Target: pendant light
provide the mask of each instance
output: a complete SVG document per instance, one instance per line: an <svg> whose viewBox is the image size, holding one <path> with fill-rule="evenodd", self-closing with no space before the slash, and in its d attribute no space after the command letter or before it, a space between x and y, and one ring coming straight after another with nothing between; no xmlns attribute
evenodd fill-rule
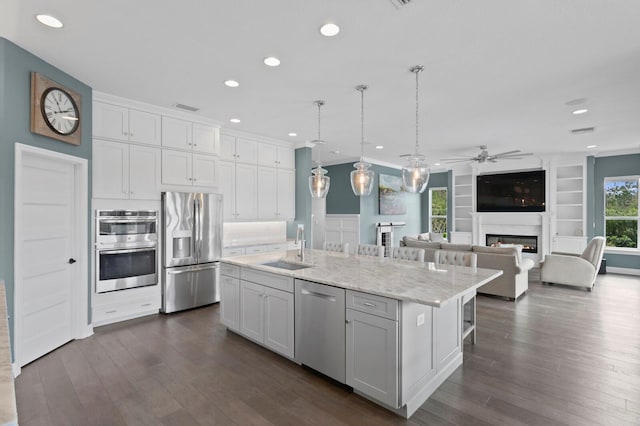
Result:
<svg viewBox="0 0 640 426"><path fill-rule="evenodd" d="M319 159L316 164L318 166L314 169L312 169L312 176L309 177L309 189L313 198L323 198L327 195L330 185L330 178L326 176L327 170L322 168ZM318 138L312 141L313 144L323 144L325 143L321 138L320 127L321 129L320 116L321 107L326 103L322 100L318 100L314 102L318 109Z"/></svg>
<svg viewBox="0 0 640 426"><path fill-rule="evenodd" d="M409 162L408 166L402 169L402 175L403 181L406 191L414 193L423 193L426 189L430 174L427 165L424 163L425 157L419 153L419 87L418 83L419 79L419 73L423 71L424 67L419 64L410 68L410 72L414 73L416 78L416 135L415 154L409 157Z"/></svg>
<svg viewBox="0 0 640 426"><path fill-rule="evenodd" d="M371 164L364 162L364 91L368 89L368 85L359 85L355 87L361 94L361 154L360 161L354 164L355 170L351 172L350 177L352 189L356 196L366 196L370 194L372 190L374 181L374 172L370 170Z"/></svg>

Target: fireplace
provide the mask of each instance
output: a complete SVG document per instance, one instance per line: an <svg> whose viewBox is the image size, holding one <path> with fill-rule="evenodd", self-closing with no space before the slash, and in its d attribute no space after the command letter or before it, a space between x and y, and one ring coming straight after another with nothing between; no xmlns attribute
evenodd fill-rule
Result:
<svg viewBox="0 0 640 426"><path fill-rule="evenodd" d="M520 235L510 235L490 234L486 234L486 246L497 247L495 246L514 245L522 245L522 252L527 253L538 253L538 236Z"/></svg>

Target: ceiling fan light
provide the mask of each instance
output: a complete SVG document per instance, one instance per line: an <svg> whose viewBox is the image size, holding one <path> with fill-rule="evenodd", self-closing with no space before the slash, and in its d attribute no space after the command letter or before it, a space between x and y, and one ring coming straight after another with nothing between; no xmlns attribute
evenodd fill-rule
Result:
<svg viewBox="0 0 640 426"><path fill-rule="evenodd" d="M326 176L327 170L318 165L315 169L312 170L312 176L309 177L309 187L312 198L324 198L327 194L329 190L330 184L330 177Z"/></svg>
<svg viewBox="0 0 640 426"><path fill-rule="evenodd" d="M352 189L356 196L366 196L372 193L375 173L369 169L372 165L366 162L361 161L354 164L355 170L351 171L350 178Z"/></svg>

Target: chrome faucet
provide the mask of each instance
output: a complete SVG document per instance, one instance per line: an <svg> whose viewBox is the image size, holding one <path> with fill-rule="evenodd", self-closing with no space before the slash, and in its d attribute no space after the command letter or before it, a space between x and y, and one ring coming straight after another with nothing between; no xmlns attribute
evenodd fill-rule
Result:
<svg viewBox="0 0 640 426"><path fill-rule="evenodd" d="M295 242L297 245L299 242L300 246L298 257L302 263L303 261L304 263L304 248L305 244L304 235L304 225L302 224L298 224Z"/></svg>

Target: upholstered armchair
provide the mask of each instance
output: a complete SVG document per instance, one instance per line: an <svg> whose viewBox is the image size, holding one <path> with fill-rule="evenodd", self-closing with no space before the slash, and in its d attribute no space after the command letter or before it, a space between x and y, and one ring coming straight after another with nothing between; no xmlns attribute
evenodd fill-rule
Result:
<svg viewBox="0 0 640 426"><path fill-rule="evenodd" d="M605 247L605 237L599 236L595 236L590 242L585 249L582 254L552 253L546 256L541 266L541 281L544 283L554 283L588 288L589 292L593 289L602 259Z"/></svg>

